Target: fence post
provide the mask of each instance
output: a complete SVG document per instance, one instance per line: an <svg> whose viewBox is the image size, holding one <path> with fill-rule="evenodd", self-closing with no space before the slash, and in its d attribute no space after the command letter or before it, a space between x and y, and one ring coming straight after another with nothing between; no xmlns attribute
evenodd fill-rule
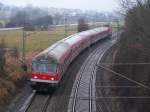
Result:
<svg viewBox="0 0 150 112"><path fill-rule="evenodd" d="M22 37L23 35L22 40L23 38L22 42L23 46L22 47L22 60L24 64L25 62L25 43L26 37L25 32L23 27L22 32Z"/></svg>

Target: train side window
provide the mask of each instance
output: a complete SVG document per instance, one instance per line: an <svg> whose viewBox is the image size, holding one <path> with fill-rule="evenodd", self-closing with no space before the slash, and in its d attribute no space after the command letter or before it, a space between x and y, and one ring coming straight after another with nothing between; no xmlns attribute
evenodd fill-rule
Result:
<svg viewBox="0 0 150 112"><path fill-rule="evenodd" d="M65 59L64 65L67 66L69 62L69 58L67 56Z"/></svg>
<svg viewBox="0 0 150 112"><path fill-rule="evenodd" d="M62 64L61 67L63 73L65 70L65 64Z"/></svg>

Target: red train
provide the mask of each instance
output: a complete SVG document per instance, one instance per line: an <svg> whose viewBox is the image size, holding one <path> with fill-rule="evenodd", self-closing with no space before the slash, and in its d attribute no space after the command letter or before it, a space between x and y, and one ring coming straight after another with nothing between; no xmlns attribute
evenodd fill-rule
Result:
<svg viewBox="0 0 150 112"><path fill-rule="evenodd" d="M31 86L35 89L41 88L45 88L45 89L51 87L57 87L70 63L74 60L76 56L78 56L80 52L81 52L89 46L94 43L98 41L111 35L112 33L112 31L110 27L101 27L99 28L98 28L86 31L72 35L68 37L57 42L48 48L43 51L33 58L32 63L32 72L30 82L31 80ZM46 86L46 87L47 88L44 87L42 86Z"/></svg>

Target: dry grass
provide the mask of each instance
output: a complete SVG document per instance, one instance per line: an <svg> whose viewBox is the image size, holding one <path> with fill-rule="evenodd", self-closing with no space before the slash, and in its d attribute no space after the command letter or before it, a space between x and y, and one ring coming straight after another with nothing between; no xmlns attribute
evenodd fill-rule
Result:
<svg viewBox="0 0 150 112"><path fill-rule="evenodd" d="M0 87L0 99L1 97L0 103L2 104L6 102L4 100L5 98L8 94L7 88L2 87L1 89Z"/></svg>
<svg viewBox="0 0 150 112"><path fill-rule="evenodd" d="M52 28L51 30L47 31L39 31L33 32L29 31L25 33L28 34L26 35L31 34L30 36L27 36L26 41L26 51L37 51L42 50L46 48L55 42L65 37L66 36L65 33L65 28L63 27L60 27L56 28ZM5 45L9 47L13 47L18 48L21 52L22 48L22 31L1 31L0 34L0 38L5 38ZM77 32L77 31L76 27L71 27L71 26L67 28L67 35L70 35Z"/></svg>

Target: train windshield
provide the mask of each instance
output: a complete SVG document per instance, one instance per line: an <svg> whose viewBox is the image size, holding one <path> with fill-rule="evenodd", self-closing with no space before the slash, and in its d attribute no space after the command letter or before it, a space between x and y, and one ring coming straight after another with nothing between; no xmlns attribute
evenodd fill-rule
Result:
<svg viewBox="0 0 150 112"><path fill-rule="evenodd" d="M56 73L57 71L57 64L51 64L43 62L33 62L32 65L32 70L36 72L47 73Z"/></svg>

